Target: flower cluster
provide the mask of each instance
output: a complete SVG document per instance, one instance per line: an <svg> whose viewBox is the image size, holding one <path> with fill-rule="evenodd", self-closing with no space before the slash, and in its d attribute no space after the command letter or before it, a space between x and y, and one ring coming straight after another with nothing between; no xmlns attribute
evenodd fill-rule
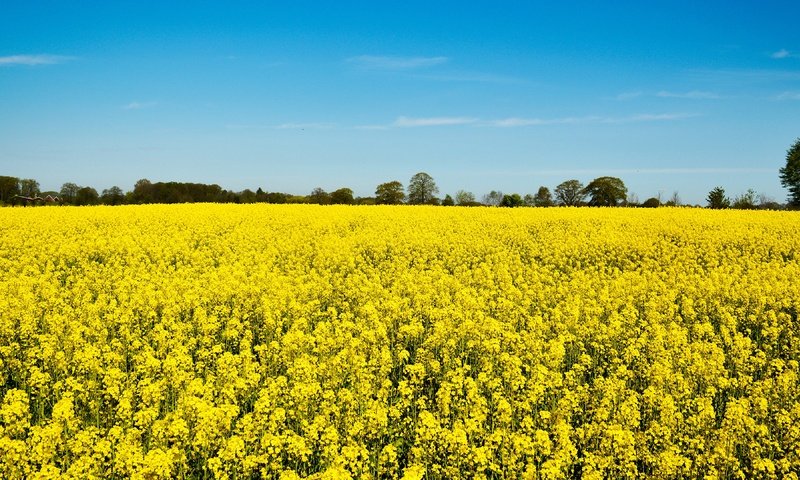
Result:
<svg viewBox="0 0 800 480"><path fill-rule="evenodd" d="M800 470L800 219L791 212L713 211L681 209L521 209L345 206L198 205L15 209L0 209L0 477L5 478L440 479L461 478L795 478Z"/></svg>

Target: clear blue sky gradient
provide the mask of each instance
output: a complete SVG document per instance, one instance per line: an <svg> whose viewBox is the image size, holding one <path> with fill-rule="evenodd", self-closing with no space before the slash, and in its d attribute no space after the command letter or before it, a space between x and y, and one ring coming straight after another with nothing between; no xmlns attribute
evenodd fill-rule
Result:
<svg viewBox="0 0 800 480"><path fill-rule="evenodd" d="M419 170L433 175L443 195L463 188L480 196L491 190L526 194L574 177L584 182L601 175L619 176L640 199L677 192L686 203L703 203L708 190L720 184L732 196L752 188L782 202L787 196L777 177L787 149L800 133L800 1L433 2L130 2L5 2L0 17L0 174L37 179L46 191L69 181L102 189L117 185L128 191L137 179L215 183L229 189L258 188L304 194L319 186L330 191L346 185L362 196L372 195L377 184L396 179L405 184Z"/></svg>

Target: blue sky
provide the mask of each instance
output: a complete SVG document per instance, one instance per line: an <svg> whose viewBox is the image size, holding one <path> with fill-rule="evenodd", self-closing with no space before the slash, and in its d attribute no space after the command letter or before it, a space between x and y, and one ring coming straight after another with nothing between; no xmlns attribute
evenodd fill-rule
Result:
<svg viewBox="0 0 800 480"><path fill-rule="evenodd" d="M707 191L720 184L732 196L751 188L783 202L787 194L777 178L788 148L800 134L800 3L794 1L424 2L5 2L0 17L0 174L38 179L43 189L58 190L65 181L96 187L98 191L116 184L128 191L137 179L215 183L229 189L258 188L304 194L319 186L330 191L347 185L359 195L372 195L377 184L396 179L406 184L413 174L423 170L434 176L442 195L464 189L481 196L492 189L525 194L575 177L585 183L602 175L619 176L640 199L677 192L686 203L703 203Z"/></svg>

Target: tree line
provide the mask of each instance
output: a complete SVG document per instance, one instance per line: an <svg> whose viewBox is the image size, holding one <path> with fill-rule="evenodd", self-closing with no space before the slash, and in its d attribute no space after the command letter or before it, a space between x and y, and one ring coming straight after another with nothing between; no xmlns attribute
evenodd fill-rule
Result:
<svg viewBox="0 0 800 480"><path fill-rule="evenodd" d="M677 206L682 204L676 191L668 200L653 196L641 203L627 188L620 178L607 176L599 177L585 185L577 179L565 180L552 190L546 186L540 186L535 194L504 193L494 189L478 199L472 192L461 190L452 195L438 196L439 189L432 177L423 171L412 176L407 186L396 180L380 184L372 197L356 197L352 189L345 187L329 192L317 187L307 195L296 195L279 192L267 192L260 188L254 191L247 189L237 192L226 190L216 184L176 182L152 182L146 179L138 180L132 190L126 192L116 186L98 192L94 188L66 182L59 191L41 191L37 180L0 176L0 205L112 205L160 203L164 204L209 202L218 203L262 203L285 204L290 203L360 205L397 205L401 204L456 206L537 207L568 206L618 206L641 207ZM779 209L784 207L764 195L757 195L752 189L732 199L727 197L722 187L716 187L707 195L708 208L729 208L752 209L758 208Z"/></svg>
<svg viewBox="0 0 800 480"><path fill-rule="evenodd" d="M95 188L65 182L59 191L41 191L37 180L0 175L0 205L117 205L128 204L213 202L218 203L272 203L276 204L295 203L360 205L387 204L462 206L535 207L568 206L624 206L641 207L680 206L681 201L677 191L666 201L660 195L641 202L635 194L630 194L621 178L606 176L598 177L585 185L575 178L560 183L552 191L546 186L540 186L535 194L504 193L494 189L479 199L471 192L460 190L453 195L447 194L442 198L438 197L439 189L431 176L423 171L412 176L406 188L398 179L378 185L373 197L356 197L352 189L345 187L330 192L318 187L305 196L279 192L267 192L260 188L255 191L248 189L238 192L226 190L216 184L177 182L152 182L147 179L138 180L132 190L125 192L116 185L98 193ZM708 208L767 209L800 208L800 137L786 153L786 164L779 172L781 183L790 193L787 205L783 205L770 198L751 189L733 198L728 197L723 187L717 186L708 193L706 200Z"/></svg>

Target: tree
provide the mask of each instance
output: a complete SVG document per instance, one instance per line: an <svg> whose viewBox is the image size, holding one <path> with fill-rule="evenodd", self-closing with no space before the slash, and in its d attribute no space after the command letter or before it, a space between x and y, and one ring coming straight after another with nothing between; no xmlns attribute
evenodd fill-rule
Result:
<svg viewBox="0 0 800 480"><path fill-rule="evenodd" d="M553 200L552 195L548 187L540 186L536 194L533 199L534 205L538 207L548 207L553 206Z"/></svg>
<svg viewBox="0 0 800 480"><path fill-rule="evenodd" d="M16 177L4 176L0 176L0 203L6 203L10 201L15 196L20 194L20 190L19 179Z"/></svg>
<svg viewBox="0 0 800 480"><path fill-rule="evenodd" d="M646 200L641 206L645 208L655 208L659 207L661 203L659 199L655 197L651 197Z"/></svg>
<svg viewBox="0 0 800 480"><path fill-rule="evenodd" d="M402 183L398 181L392 181L378 185L375 192L376 198L376 204L388 204L390 205L403 203L405 196Z"/></svg>
<svg viewBox="0 0 800 480"><path fill-rule="evenodd" d="M488 206L499 206L501 203L504 195L502 191L495 191L493 190L487 194L483 196L482 203Z"/></svg>
<svg viewBox="0 0 800 480"><path fill-rule="evenodd" d="M408 193L408 202L411 204L427 204L438 203L435 196L439 191L432 177L428 174L424 172L417 173L411 178L407 189Z"/></svg>
<svg viewBox="0 0 800 480"><path fill-rule="evenodd" d="M516 207L524 205L524 202L521 196L518 193L514 193L510 195L504 195L501 201L500 206L507 207Z"/></svg>
<svg viewBox="0 0 800 480"><path fill-rule="evenodd" d="M313 189L307 198L309 203L311 203L323 205L331 203L331 196L326 191L319 187Z"/></svg>
<svg viewBox="0 0 800 480"><path fill-rule="evenodd" d="M69 182L62 184L60 192L61 200L66 203L75 203L75 201L78 191L80 188L77 184Z"/></svg>
<svg viewBox="0 0 800 480"><path fill-rule="evenodd" d="M708 207L712 209L722 209L730 207L730 199L726 198L725 191L722 187L717 186L708 193L707 198Z"/></svg>
<svg viewBox="0 0 800 480"><path fill-rule="evenodd" d="M554 190L556 200L560 205L569 206L579 206L585 197L584 188L582 183L576 179L572 179L561 183Z"/></svg>
<svg viewBox="0 0 800 480"><path fill-rule="evenodd" d="M99 196L97 192L94 188L90 187L83 187L78 189L74 201L75 205L96 205L99 200Z"/></svg>
<svg viewBox="0 0 800 480"><path fill-rule="evenodd" d="M153 184L147 179L140 179L135 183L132 195L132 198L135 203L153 203ZM63 195L63 188L62 190L62 197Z"/></svg>
<svg viewBox="0 0 800 480"><path fill-rule="evenodd" d="M354 194L352 189L346 187L338 189L331 193L330 197L333 204L354 204Z"/></svg>
<svg viewBox="0 0 800 480"><path fill-rule="evenodd" d="M788 150L786 156L786 165L779 170L781 185L789 190L789 197L788 201L791 206L796 207L800 207L800 138L798 138L792 146Z"/></svg>
<svg viewBox="0 0 800 480"><path fill-rule="evenodd" d="M625 201L627 197L627 189L622 180L616 177L598 177L588 184L584 189L585 194L591 197L589 203L591 206L616 206Z"/></svg>
<svg viewBox="0 0 800 480"><path fill-rule="evenodd" d="M442 206L454 206L455 204L455 202L453 198L448 194L447 194L442 202Z"/></svg>
<svg viewBox="0 0 800 480"><path fill-rule="evenodd" d="M473 204L476 202L474 194L470 192L462 190L458 190L460 191L456 192L454 200L457 205L462 206Z"/></svg>
<svg viewBox="0 0 800 480"><path fill-rule="evenodd" d="M680 206L681 204L680 195L679 197L679 193L676 189L676 191L674 191L670 199L667 201L666 206Z"/></svg>
<svg viewBox="0 0 800 480"><path fill-rule="evenodd" d="M120 187L116 186L111 187L103 190L101 196L102 203L108 205L118 205L124 203L125 197L124 193Z"/></svg>
<svg viewBox="0 0 800 480"><path fill-rule="evenodd" d="M258 194L249 189L245 189L235 196L238 197L238 202L244 204L257 203Z"/></svg>
<svg viewBox="0 0 800 480"><path fill-rule="evenodd" d="M39 196L40 191L40 187L38 181L31 179L21 179L20 182L20 195L31 198Z"/></svg>
<svg viewBox="0 0 800 480"><path fill-rule="evenodd" d="M746 192L738 196L734 199L732 203L732 207L736 209L756 209L756 199L757 195L755 191L751 188Z"/></svg>

